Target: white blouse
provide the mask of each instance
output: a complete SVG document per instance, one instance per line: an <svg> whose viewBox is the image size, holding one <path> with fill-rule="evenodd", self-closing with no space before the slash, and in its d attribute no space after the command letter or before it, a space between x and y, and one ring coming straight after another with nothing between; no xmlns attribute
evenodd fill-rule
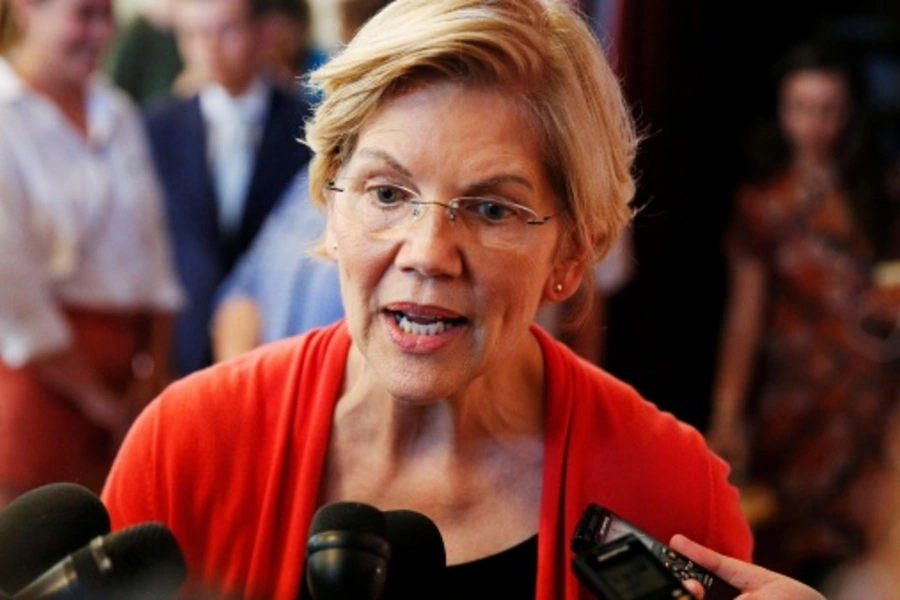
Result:
<svg viewBox="0 0 900 600"><path fill-rule="evenodd" d="M0 358L11 367L20 366L36 355L66 348L72 337L59 308L64 304L96 309L176 311L184 304L184 294L174 269L160 186L151 159L143 126L134 105L121 93L99 79L91 82L87 104L88 134L86 140L49 99L29 89L7 63L0 57Z"/></svg>

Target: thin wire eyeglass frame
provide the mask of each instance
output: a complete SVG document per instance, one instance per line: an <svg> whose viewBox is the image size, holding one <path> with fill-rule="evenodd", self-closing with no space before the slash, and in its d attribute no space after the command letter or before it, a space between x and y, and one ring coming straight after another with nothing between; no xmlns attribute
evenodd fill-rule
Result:
<svg viewBox="0 0 900 600"><path fill-rule="evenodd" d="M492 199L483 197L465 196L452 199L448 202L432 201L423 200L419 194L403 186L395 184L386 184L382 187L389 187L402 191L409 198L401 201L413 209L409 214L414 220L421 215L420 206L435 205L447 209L450 222L456 222L456 214L461 206L461 201L469 201L499 204L507 208L511 208L528 216L521 222L526 225L544 225L557 216L556 214L543 216L539 216L533 209L518 203L507 200ZM339 187L334 179L326 183L326 190L341 193L354 193L345 187Z"/></svg>

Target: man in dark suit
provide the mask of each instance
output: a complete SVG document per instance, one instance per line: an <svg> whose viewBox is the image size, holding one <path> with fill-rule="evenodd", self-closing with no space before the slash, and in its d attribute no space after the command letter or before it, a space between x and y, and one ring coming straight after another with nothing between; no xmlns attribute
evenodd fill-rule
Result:
<svg viewBox="0 0 900 600"><path fill-rule="evenodd" d="M176 0L175 29L185 68L176 88L193 92L152 103L145 115L154 158L166 192L167 211L179 273L190 299L176 322L173 364L177 375L183 375L211 364L210 321L215 290L250 244L282 192L310 157L308 149L298 141L309 109L296 91L283 89L265 76L266 66L260 61L263 23L267 9L263 0Z"/></svg>

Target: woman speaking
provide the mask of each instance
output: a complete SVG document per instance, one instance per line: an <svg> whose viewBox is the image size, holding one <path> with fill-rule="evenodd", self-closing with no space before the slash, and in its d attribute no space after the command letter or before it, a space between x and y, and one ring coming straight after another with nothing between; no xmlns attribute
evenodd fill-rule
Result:
<svg viewBox="0 0 900 600"><path fill-rule="evenodd" d="M588 503L602 504L663 541L678 532L728 555L747 560L753 543L724 463L707 449L700 433L659 410L627 385L577 357L532 322L541 304L570 299L629 221L634 184L631 172L637 137L617 80L585 21L562 3L548 0L396 0L367 23L343 51L311 76L324 96L306 132L313 152L310 191L328 215L321 251L338 266L346 318L336 324L261 348L177 382L151 404L127 436L103 495L116 527L154 519L168 523L185 551L193 589L247 597L295 598L300 588L310 521L320 506L343 500L363 502L383 510L410 509L428 516L438 526L446 548L450 598L585 598L569 567L571 535Z"/></svg>

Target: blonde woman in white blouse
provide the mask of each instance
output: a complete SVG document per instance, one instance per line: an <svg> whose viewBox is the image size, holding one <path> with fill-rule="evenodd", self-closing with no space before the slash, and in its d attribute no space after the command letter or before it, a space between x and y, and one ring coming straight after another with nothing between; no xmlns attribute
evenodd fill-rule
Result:
<svg viewBox="0 0 900 600"><path fill-rule="evenodd" d="M168 331L171 319L183 302L183 293L172 268L159 187L153 173L139 116L124 95L94 77L100 58L114 31L110 0L0 0L0 299L0 507L30 488L54 481L76 481L98 492L120 439L136 412L167 380Z"/></svg>

